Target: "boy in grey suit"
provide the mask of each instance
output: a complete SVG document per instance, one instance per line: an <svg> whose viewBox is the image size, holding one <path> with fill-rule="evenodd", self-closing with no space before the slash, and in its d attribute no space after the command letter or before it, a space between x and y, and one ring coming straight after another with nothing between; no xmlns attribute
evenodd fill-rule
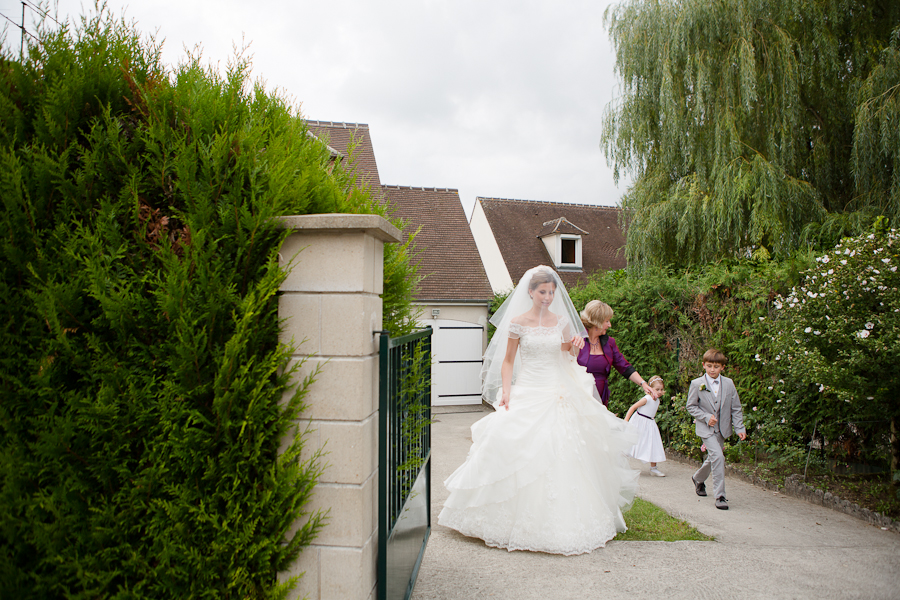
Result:
<svg viewBox="0 0 900 600"><path fill-rule="evenodd" d="M707 450L707 457L692 477L697 495L707 496L705 482L712 471L715 502L716 509L728 510L724 484L725 464L723 449L725 439L731 436L733 429L742 441L747 437L743 424L743 414L737 391L731 379L720 374L728 361L722 352L710 348L703 356L703 367L706 374L693 380L690 385L686 407L695 420L696 433L703 441Z"/></svg>

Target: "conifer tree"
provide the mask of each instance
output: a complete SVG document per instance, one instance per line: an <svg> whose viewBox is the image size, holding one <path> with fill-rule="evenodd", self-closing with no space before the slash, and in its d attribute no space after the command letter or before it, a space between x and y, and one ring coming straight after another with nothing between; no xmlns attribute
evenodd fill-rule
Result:
<svg viewBox="0 0 900 600"><path fill-rule="evenodd" d="M173 70L161 63L158 43L102 9L76 27L43 30L22 61L7 50L0 54L0 416L0 598L279 598L289 587L275 580L324 524L322 513L310 514L309 499L321 468L318 456L300 458L306 433L295 425L310 377L289 394L292 371L284 368L293 350L278 345L277 292L285 274L277 266L277 251L286 234L275 218L286 214L381 211L369 194L347 192L326 148L307 135L304 119L282 98L249 81L249 61L237 55L223 75L192 57ZM393 269L404 270L402 256Z"/></svg>

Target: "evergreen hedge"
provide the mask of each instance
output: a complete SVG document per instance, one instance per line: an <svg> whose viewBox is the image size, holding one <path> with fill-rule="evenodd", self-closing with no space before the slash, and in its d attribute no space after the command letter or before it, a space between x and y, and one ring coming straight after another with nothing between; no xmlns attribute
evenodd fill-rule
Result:
<svg viewBox="0 0 900 600"><path fill-rule="evenodd" d="M790 289L811 259L800 258L795 261L724 261L696 271L649 268L634 274L618 271L595 274L586 284L568 290L577 308L594 299L601 299L612 307L614 314L609 332L624 355L646 379L659 374L667 387L656 418L667 447L689 454L698 454L700 441L696 436L692 419L684 407L690 381L702 374L702 355L710 346L722 350L729 359L725 374L733 379L742 401L748 431L754 431L760 417L747 408L771 391L765 389L772 385L772 370L758 361L758 354L769 346L774 297ZM611 395L609 409L621 416L644 394L632 384L614 372L610 378Z"/></svg>
<svg viewBox="0 0 900 600"><path fill-rule="evenodd" d="M638 273L619 271L595 274L586 284L568 290L577 308L596 298L608 302L615 312L609 334L616 338L619 348L645 379L659 374L667 386L656 419L667 447L698 457L700 440L685 406L690 380L702 374L702 355L710 346L722 350L729 359L725 374L733 379L740 396L749 437L734 453L759 452L777 462L793 462L802 466L812 441L819 461L858 462L875 469L885 467L898 440L888 427L894 411L891 390L896 340L886 333L867 335L884 323L893 324L900 307L891 282L877 289L853 283L880 269L892 278L893 251L878 233L843 241L857 250L853 267L847 269L843 290L863 298L821 300L806 312L781 310L789 298L800 307L797 297L816 285L833 284L826 258L809 254L782 261L727 260L696 270L645 269ZM813 349L797 357L796 340L819 326L832 336L822 342L827 351L843 358L830 358L812 378L809 361L815 358ZM610 410L622 416L643 393L615 373L610 377ZM855 349L854 343L867 344L873 348ZM869 388L858 382L865 377ZM838 251L852 253L841 246Z"/></svg>
<svg viewBox="0 0 900 600"><path fill-rule="evenodd" d="M282 370L292 349L278 345L277 291L285 275L277 268L277 251L286 234L273 219L282 214L382 211L368 191L353 189L353 175L332 163L325 147L308 136L303 119L282 98L249 83L249 62L238 55L221 76L192 56L174 70L161 65L159 44L102 10L76 27L42 31L22 61L4 50L0 58L0 343L0 598L279 598L289 589L275 580L324 524L323 514L306 514L310 493L321 468L318 455L300 462L305 432L295 428L309 378L286 396L292 372ZM389 274L410 273L404 248L388 251ZM389 285L386 291L402 321L408 292ZM300 517L306 525L291 529Z"/></svg>

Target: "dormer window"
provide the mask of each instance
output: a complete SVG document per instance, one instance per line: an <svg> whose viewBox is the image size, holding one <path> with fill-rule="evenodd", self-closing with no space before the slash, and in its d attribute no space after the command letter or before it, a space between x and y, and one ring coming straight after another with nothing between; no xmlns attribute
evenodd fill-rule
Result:
<svg viewBox="0 0 900 600"><path fill-rule="evenodd" d="M574 225L563 217L543 223L541 231L538 236L542 241L555 267L559 270L582 271L582 249L583 237L589 233Z"/></svg>
<svg viewBox="0 0 900 600"><path fill-rule="evenodd" d="M568 267L581 268L582 261L581 258L581 237L572 235L560 235L560 258L558 267Z"/></svg>

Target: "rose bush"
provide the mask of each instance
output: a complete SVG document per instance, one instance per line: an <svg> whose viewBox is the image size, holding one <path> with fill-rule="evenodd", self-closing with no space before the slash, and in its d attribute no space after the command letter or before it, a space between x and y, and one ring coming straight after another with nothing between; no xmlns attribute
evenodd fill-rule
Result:
<svg viewBox="0 0 900 600"><path fill-rule="evenodd" d="M845 239L831 251L817 258L814 267L805 272L802 281L785 296L775 299L774 306L777 317L770 360L774 361L776 374L771 395L761 407L772 413L774 424L784 420L796 426L817 427L825 444L844 445L848 456L869 451L884 454L883 446L888 443L886 421L891 423L890 441L893 471L897 472L899 455L897 427L900 416L900 290L900 231L886 228L884 220L877 222L870 234Z"/></svg>

